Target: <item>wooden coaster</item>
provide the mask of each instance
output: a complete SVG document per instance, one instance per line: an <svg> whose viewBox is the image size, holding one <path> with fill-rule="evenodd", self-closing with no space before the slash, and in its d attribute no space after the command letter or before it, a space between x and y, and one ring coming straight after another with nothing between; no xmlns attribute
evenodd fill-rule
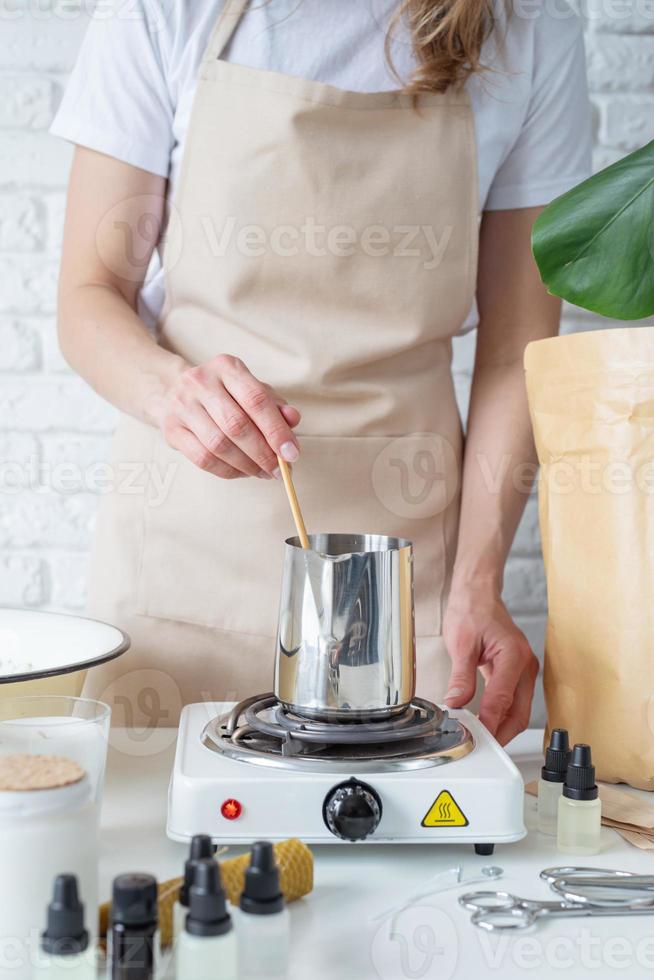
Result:
<svg viewBox="0 0 654 980"><path fill-rule="evenodd" d="M62 788L80 782L86 775L84 769L72 760L63 757L25 754L16 754L7 756L0 756L0 792L21 792Z"/></svg>

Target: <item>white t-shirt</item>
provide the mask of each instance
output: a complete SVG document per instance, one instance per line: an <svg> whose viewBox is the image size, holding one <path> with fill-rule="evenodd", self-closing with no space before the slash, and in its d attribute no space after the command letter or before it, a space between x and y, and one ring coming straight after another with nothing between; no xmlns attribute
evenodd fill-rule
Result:
<svg viewBox="0 0 654 980"><path fill-rule="evenodd" d="M519 7L507 18L502 15L494 36L486 44L482 60L489 70L467 82L476 124L480 209L509 209L544 205L590 174L591 128L581 22L575 15L530 4L527 14ZM57 135L169 179L169 200L174 195L202 55L225 0L116 0L116 8L99 7L90 24L78 60L51 131ZM382 91L400 87L385 61L384 41L396 0L252 0L225 54L227 61L311 79L354 91ZM140 311L147 323L154 323L164 303L164 283L157 257L141 295ZM392 43L393 64L403 79L410 76L414 63L409 36L402 27ZM470 329L476 322L474 311L464 326Z"/></svg>

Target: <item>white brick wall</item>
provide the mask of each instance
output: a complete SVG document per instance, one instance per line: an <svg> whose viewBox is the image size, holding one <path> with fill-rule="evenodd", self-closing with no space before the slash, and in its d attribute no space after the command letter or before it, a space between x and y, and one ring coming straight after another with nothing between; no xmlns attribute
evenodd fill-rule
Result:
<svg viewBox="0 0 654 980"><path fill-rule="evenodd" d="M85 488L74 494L39 490L38 473L70 460L83 468L104 458L115 414L68 372L57 350L54 318L58 255L71 148L47 135L46 129L71 69L86 21L70 0L0 0L0 468L9 465L25 489L0 496L0 604L75 610L83 608L88 549L97 497ZM589 77L596 109L596 167L604 166L654 136L654 0L587 0L590 15L587 29ZM506 573L506 600L537 651L541 652L546 606L546 594L539 548L536 501L530 500ZM463 406L467 399L475 338L467 337L455 344L456 391ZM599 322L584 312L566 310L564 329L594 329ZM535 711L536 721L543 716L540 700Z"/></svg>

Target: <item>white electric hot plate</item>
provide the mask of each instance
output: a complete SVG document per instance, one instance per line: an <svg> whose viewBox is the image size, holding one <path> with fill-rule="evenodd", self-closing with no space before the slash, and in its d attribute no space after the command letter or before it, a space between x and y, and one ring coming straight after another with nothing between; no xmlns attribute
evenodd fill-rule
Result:
<svg viewBox="0 0 654 980"><path fill-rule="evenodd" d="M130 647L129 637L118 628L98 621L71 615L16 609L0 609L0 684L12 684L84 671L118 657Z"/></svg>
<svg viewBox="0 0 654 980"><path fill-rule="evenodd" d="M210 834L216 844L247 844L258 839L281 840L295 836L309 843L396 843L473 844L478 854L491 855L494 845L518 841L526 835L523 819L524 788L521 775L507 754L471 712L447 710L417 697L402 715L383 723L321 723L295 717L270 694L248 699L238 705L201 703L187 706L182 715L170 790L167 830L172 840L185 841L200 833Z"/></svg>

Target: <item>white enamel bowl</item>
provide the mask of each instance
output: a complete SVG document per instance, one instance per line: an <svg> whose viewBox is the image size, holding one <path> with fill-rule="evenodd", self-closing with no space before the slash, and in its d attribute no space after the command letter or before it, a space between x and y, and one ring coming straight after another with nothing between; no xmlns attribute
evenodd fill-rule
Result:
<svg viewBox="0 0 654 980"><path fill-rule="evenodd" d="M0 609L0 699L29 696L58 695L77 697L81 694L87 670L120 656L129 648L130 638L116 627L86 618L53 613L15 609Z"/></svg>

